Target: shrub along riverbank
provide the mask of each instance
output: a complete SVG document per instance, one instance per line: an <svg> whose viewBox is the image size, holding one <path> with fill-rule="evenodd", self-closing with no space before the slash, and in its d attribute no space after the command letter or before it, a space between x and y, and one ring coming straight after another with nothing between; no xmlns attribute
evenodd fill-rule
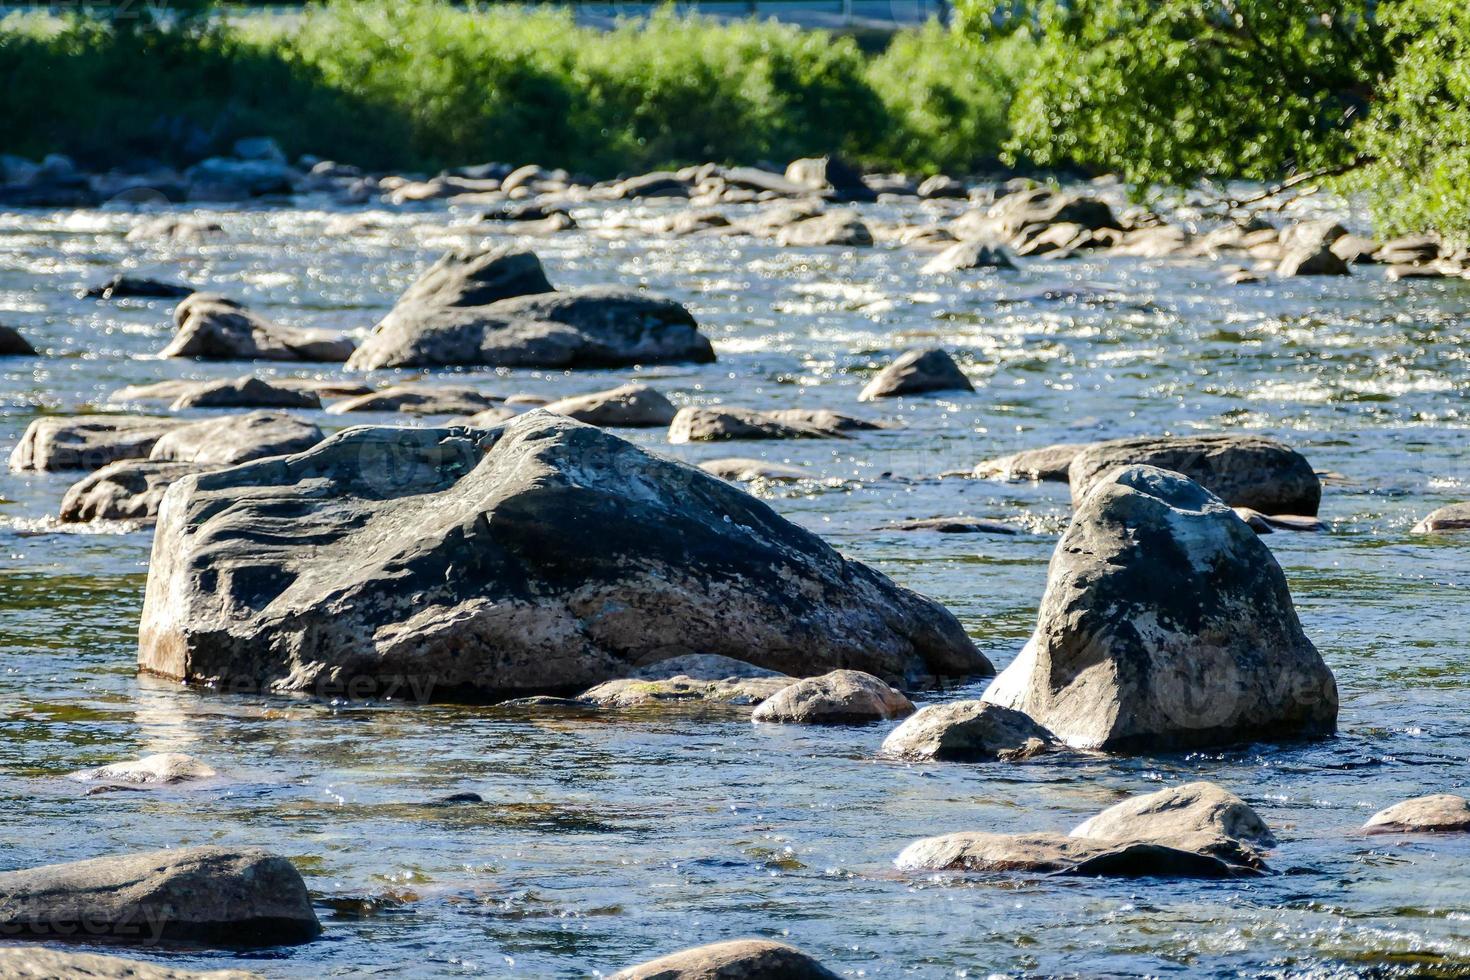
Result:
<svg viewBox="0 0 1470 980"><path fill-rule="evenodd" d="M154 159L178 164L221 150L240 136L274 136L289 153L314 153L377 168L428 169L491 160L544 162L601 176L709 160L751 163L839 151L871 166L966 172L998 162L1012 92L1027 63L1028 39L1007 39L983 49L936 26L898 38L881 53L867 54L852 40L765 22L722 25L664 14L608 32L576 27L564 11L471 11L440 2L358 3L342 1L312 9L300 19L185 24L168 29L80 20L44 30L36 21L14 21L0 32L0 87L24 97L10 101L5 151L32 156L63 151L92 166Z"/></svg>

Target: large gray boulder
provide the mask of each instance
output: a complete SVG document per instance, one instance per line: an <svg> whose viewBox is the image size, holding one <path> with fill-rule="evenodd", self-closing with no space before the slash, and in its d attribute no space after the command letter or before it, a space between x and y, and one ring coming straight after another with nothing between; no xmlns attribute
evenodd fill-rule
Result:
<svg viewBox="0 0 1470 980"><path fill-rule="evenodd" d="M1194 834L1145 840L1104 841L1045 832L1013 834L981 832L959 832L918 840L904 849L894 862L901 871L1023 872L1090 877L1136 878L1141 877L1219 879L1260 875L1266 868L1256 853L1241 842L1215 835Z"/></svg>
<svg viewBox="0 0 1470 980"><path fill-rule="evenodd" d="M13 471L32 471L96 470L118 460L146 458L163 435L186 424L182 419L121 415L94 415L70 417L47 416L33 420L11 452L8 463Z"/></svg>
<svg viewBox="0 0 1470 980"><path fill-rule="evenodd" d="M808 424L803 420L784 421L775 414L734 406L717 406L707 407L687 406L676 413L670 425L668 438L671 443L680 444L692 442L816 438L833 438L843 436L840 429L824 429Z"/></svg>
<svg viewBox="0 0 1470 980"><path fill-rule="evenodd" d="M350 339L319 331L297 329L272 322L249 310L237 302L215 294L194 293L182 301L174 310L175 336L159 356L213 360L271 360L278 361L345 362L356 346Z"/></svg>
<svg viewBox="0 0 1470 980"><path fill-rule="evenodd" d="M746 939L717 943L679 951L646 963L630 967L613 974L610 980L837 980L837 975L820 965L815 959L791 946L767 940Z"/></svg>
<svg viewBox="0 0 1470 980"><path fill-rule="evenodd" d="M186 462L157 462L146 460L120 460L89 474L68 489L61 502L58 517L62 523L81 523L100 520L118 520L150 522L155 519L164 494L171 484L182 477L215 468L209 465Z"/></svg>
<svg viewBox="0 0 1470 980"><path fill-rule="evenodd" d="M971 762L995 759L1020 760L1055 750L1058 746L1052 734L1023 713L978 699L925 706L889 734L879 749L882 755L915 761L929 760Z"/></svg>
<svg viewBox="0 0 1470 980"><path fill-rule="evenodd" d="M159 516L140 632L140 666L146 671L187 681L260 688L448 698L573 693L682 653L719 654L799 677L848 666L909 686L933 677L985 674L990 666L948 611L857 562L845 560L816 536L782 519L761 501L697 469L648 453L604 431L538 410L493 429L358 428L339 433L308 452L181 480L169 490Z"/></svg>
<svg viewBox="0 0 1470 980"><path fill-rule="evenodd" d="M1277 441L1259 436L1231 434L1125 438L1092 444L1078 451L1067 469L1073 505L1077 505L1097 481L1122 465L1148 465L1181 473L1233 506L1249 507L1268 515L1290 514L1310 516L1317 514L1321 497L1321 482L1309 462L1298 452Z"/></svg>
<svg viewBox="0 0 1470 980"><path fill-rule="evenodd" d="M233 969L203 972L111 956L27 946L0 948L0 975L10 980L263 980L259 974Z"/></svg>
<svg viewBox="0 0 1470 980"><path fill-rule="evenodd" d="M0 873L0 932L19 938L89 938L145 945L166 941L233 947L270 946L308 942L322 932L304 884L291 862L262 850L219 847L188 847L130 855L114 856Z"/></svg>
<svg viewBox="0 0 1470 980"><path fill-rule="evenodd" d="M760 704L751 717L753 722L811 724L859 724L908 716L914 712L914 705L900 692L877 678L860 671L838 670L819 676L803 679L785 688Z"/></svg>
<svg viewBox="0 0 1470 980"><path fill-rule="evenodd" d="M984 699L1024 712L1075 748L1125 752L1163 751L1270 738L1323 735L1334 731L1338 705L1335 678L1301 629L1284 576L1267 546L1216 496L1179 474L1148 466L1130 466L1100 478L1079 505L1053 556L1036 630L1023 651L986 691Z"/></svg>
<svg viewBox="0 0 1470 980"><path fill-rule="evenodd" d="M670 425L678 410L662 393L645 385L632 383L612 389L564 398L548 404L546 410L584 423L606 427L660 427Z"/></svg>
<svg viewBox="0 0 1470 980"><path fill-rule="evenodd" d="M687 309L673 301L629 290L590 287L566 292L553 291L535 255L524 251L500 250L482 253L451 253L443 257L406 291L347 364L355 369L445 365L484 365L538 367L614 366L679 361L708 362L714 359L713 348Z"/></svg>
<svg viewBox="0 0 1470 980"><path fill-rule="evenodd" d="M321 441L323 433L316 425L284 413L257 411L208 419L172 429L158 439L148 455L152 462L190 463L198 465L229 466L255 459L301 452Z"/></svg>
<svg viewBox="0 0 1470 980"><path fill-rule="evenodd" d="M295 386L280 385L260 378L246 376L238 378L198 383L181 392L169 408L173 411L200 408L284 408L321 409L320 395L315 392Z"/></svg>

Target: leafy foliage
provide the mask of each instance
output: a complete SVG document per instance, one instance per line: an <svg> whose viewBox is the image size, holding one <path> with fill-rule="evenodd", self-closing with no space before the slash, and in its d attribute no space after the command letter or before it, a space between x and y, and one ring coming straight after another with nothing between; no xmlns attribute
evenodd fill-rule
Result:
<svg viewBox="0 0 1470 980"><path fill-rule="evenodd" d="M1008 31L1034 33L1040 46L1036 68L1020 89L1011 113L1010 152L1042 166L1078 165L1118 172L1133 183L1189 183L1202 177L1268 179L1287 173L1336 165L1354 156L1351 131L1379 80L1390 69L1391 51L1372 19L1374 0L1045 0L999 8L988 0L972 0L964 9L967 27L980 38Z"/></svg>

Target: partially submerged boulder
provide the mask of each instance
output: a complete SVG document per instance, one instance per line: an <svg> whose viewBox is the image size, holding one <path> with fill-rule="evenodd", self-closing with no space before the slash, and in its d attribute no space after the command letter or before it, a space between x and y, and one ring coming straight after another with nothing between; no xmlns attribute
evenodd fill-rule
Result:
<svg viewBox="0 0 1470 980"><path fill-rule="evenodd" d="M783 227L777 234L777 244L783 246L817 247L828 246L866 247L874 245L873 232L855 211L840 210L822 213Z"/></svg>
<svg viewBox="0 0 1470 980"><path fill-rule="evenodd" d="M169 409L175 411L196 408L223 408L227 407L320 409L321 403L320 396L313 391L280 385L255 377L246 376L238 378L199 383L180 393Z"/></svg>
<svg viewBox="0 0 1470 980"><path fill-rule="evenodd" d="M108 300L123 298L185 298L196 291L191 287L145 277L131 276L120 273L106 281L83 291L81 297Z"/></svg>
<svg viewBox="0 0 1470 980"><path fill-rule="evenodd" d="M787 687L763 702L752 715L752 722L814 724L857 724L909 716L915 709L911 701L900 692L877 678L860 671L836 670L820 676L806 678Z"/></svg>
<svg viewBox="0 0 1470 980"><path fill-rule="evenodd" d="M1236 795L1211 782L1197 781L1124 800L1081 824L1071 832L1071 836L1105 840L1129 840L1159 838L1196 833L1208 833L1267 847L1276 843L1271 831L1255 811Z"/></svg>
<svg viewBox="0 0 1470 980"><path fill-rule="evenodd" d="M398 385L335 402L328 406L327 411L332 414L344 414L360 412L401 412L418 414L473 415L484 410L496 408L504 400L471 386L422 384Z"/></svg>
<svg viewBox="0 0 1470 980"><path fill-rule="evenodd" d="M202 972L118 957L27 946L23 947L0 947L0 975L13 980L264 980L259 974L233 969Z"/></svg>
<svg viewBox="0 0 1470 980"><path fill-rule="evenodd" d="M225 947L256 947L304 943L317 937L321 930L304 883L289 861L261 850L220 847L186 847L145 853L101 858L0 873L0 930L18 938L90 938L151 946L161 941L197 943Z"/></svg>
<svg viewBox="0 0 1470 980"><path fill-rule="evenodd" d="M1088 448L1087 444L1068 444L1052 445L1032 450L1026 450L1007 456L981 462L976 465L973 475L978 478L1010 480L1025 480L1045 482L1068 482L1070 464L1082 450Z"/></svg>
<svg viewBox="0 0 1470 980"><path fill-rule="evenodd" d="M485 365L539 367L615 366L681 361L708 362L714 360L713 348L686 308L676 302L629 290L588 288L565 292L553 291L534 253L504 249L487 252L448 253L409 288L349 361L349 367L359 369L444 365Z"/></svg>
<svg viewBox="0 0 1470 980"><path fill-rule="evenodd" d="M935 256L921 268L921 272L927 275L938 275L980 269L1013 270L1015 265L1000 246L975 240L957 242Z"/></svg>
<svg viewBox="0 0 1470 980"><path fill-rule="evenodd" d="M1470 802L1463 797L1452 794L1435 794L1415 798L1393 805L1373 815L1362 828L1369 833L1453 833L1470 832Z"/></svg>
<svg viewBox="0 0 1470 980"><path fill-rule="evenodd" d="M1141 841L1103 841L1044 832L1016 834L962 832L922 839L906 847L894 864L904 871L1027 872L1087 877L1221 879L1258 875L1266 868L1251 848L1229 838L1200 834Z"/></svg>
<svg viewBox="0 0 1470 980"><path fill-rule="evenodd" d="M804 468L755 458L741 457L729 457L703 461L698 464L700 469L717 477L735 482L774 481L795 481L815 478L816 474Z"/></svg>
<svg viewBox="0 0 1470 980"><path fill-rule="evenodd" d="M243 414L222 416L171 429L157 440L149 454L150 461L188 463L203 465L229 466L255 459L301 452L321 441L324 433L313 424L280 412L257 411Z"/></svg>
<svg viewBox="0 0 1470 980"><path fill-rule="evenodd" d="M215 294L194 293L182 301L174 311L175 335L159 356L213 360L252 360L345 362L356 346L350 339L319 331L298 329L274 323L249 310L237 302Z"/></svg>
<svg viewBox="0 0 1470 980"><path fill-rule="evenodd" d="M1321 499L1321 482L1309 462L1298 452L1277 441L1259 436L1231 434L1125 438L1091 444L1078 452L1067 470L1074 507L1083 499L1096 481L1123 465L1146 465L1181 473L1233 506L1246 506L1267 514L1316 515Z"/></svg>
<svg viewBox="0 0 1470 980"><path fill-rule="evenodd" d="M110 764L73 773L69 777L79 781L141 786L158 785L170 785L213 778L219 774L214 769L196 758L180 753L159 753L132 760Z"/></svg>
<svg viewBox="0 0 1470 980"><path fill-rule="evenodd" d="M1470 502L1442 506L1430 513L1413 527L1412 532L1422 534L1434 534L1470 530Z"/></svg>
<svg viewBox="0 0 1470 980"><path fill-rule="evenodd" d="M31 471L95 470L119 460L146 458L163 435L186 424L186 420L128 415L94 415L69 417L50 416L33 419L10 456L9 464L12 471Z"/></svg>
<svg viewBox="0 0 1470 980"><path fill-rule="evenodd" d="M68 489L60 504L58 519L64 523L80 523L103 520L151 522L156 518L164 494L171 484L184 476L206 471L214 466L189 462L159 462L132 459L114 462L88 475Z"/></svg>
<svg viewBox="0 0 1470 980"><path fill-rule="evenodd" d="M1019 534L1021 529L1003 522L970 516L954 516L904 520L898 521L876 530L913 531L928 531L951 534L972 534L977 533L1010 535Z"/></svg>
<svg viewBox="0 0 1470 980"><path fill-rule="evenodd" d="M0 325L0 356L29 356L37 353L33 346L14 328L6 325Z"/></svg>
<svg viewBox="0 0 1470 980"><path fill-rule="evenodd" d="M974 386L947 352L939 348L912 349L902 355L872 378L859 394L859 401L941 391L974 391Z"/></svg>
<svg viewBox="0 0 1470 980"><path fill-rule="evenodd" d="M952 615L784 520L756 498L694 468L647 453L605 431L535 411L493 430L358 428L338 434L303 454L182 479L171 488L160 511L140 632L140 668L190 682L282 690L344 691L361 697L410 684L422 699L572 693L681 653L719 654L796 676L849 667L909 686L940 676L969 676L991 669Z"/></svg>
<svg viewBox="0 0 1470 980"><path fill-rule="evenodd" d="M630 967L613 974L610 980L838 980L837 975L823 967L815 959L791 946L767 940L746 939L723 942L679 951L646 963Z"/></svg>
<svg viewBox="0 0 1470 980"><path fill-rule="evenodd" d="M712 678L697 678L681 675L648 679L627 678L604 682L581 693L576 700L602 707L626 709L669 704L718 704L747 707L757 705L796 682L795 678L779 674L772 676Z"/></svg>
<svg viewBox="0 0 1470 980"><path fill-rule="evenodd" d="M1341 276L1350 274L1350 268L1347 262L1333 252L1330 246L1323 245L1315 247L1304 246L1289 248L1285 251L1277 268L1277 274L1283 278L1299 276Z"/></svg>
<svg viewBox="0 0 1470 980"><path fill-rule="evenodd" d="M706 441L757 440L841 437L841 431L819 429L811 425L781 421L771 413L732 406L699 407L689 406L678 411L670 425L668 436L670 442L676 444Z"/></svg>
<svg viewBox="0 0 1470 980"><path fill-rule="evenodd" d="M663 394L645 385L633 383L608 390L564 398L546 405L546 410L584 423L605 427L663 427L673 422L677 409Z"/></svg>
<svg viewBox="0 0 1470 980"><path fill-rule="evenodd" d="M994 759L1019 760L1056 750L1060 747L1051 733L1023 713L984 701L968 700L924 706L886 737L880 750L881 754L902 759L971 762Z"/></svg>
<svg viewBox="0 0 1470 980"><path fill-rule="evenodd" d="M1323 735L1335 730L1338 702L1334 676L1303 632L1282 573L1269 549L1220 499L1181 475L1149 466L1129 466L1102 477L1080 502L1053 556L1036 631L1020 655L985 692L984 699L1025 712L1071 747L1120 752L1164 751L1261 739Z"/></svg>

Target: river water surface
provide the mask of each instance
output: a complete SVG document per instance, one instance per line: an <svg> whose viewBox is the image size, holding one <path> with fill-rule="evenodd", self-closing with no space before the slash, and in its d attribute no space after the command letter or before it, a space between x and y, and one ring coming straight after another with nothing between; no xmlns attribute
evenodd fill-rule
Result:
<svg viewBox="0 0 1470 980"><path fill-rule="evenodd" d="M1286 572L1307 632L1336 673L1342 698L1339 735L1326 741L1132 759L1047 759L1022 765L904 765L873 757L891 724L839 729L752 725L740 713L529 715L483 707L350 703L214 694L135 676L136 632L152 535L126 525L60 529L50 517L76 474L0 475L0 870L173 845L262 845L290 857L304 873L327 933L315 944L265 954L147 951L135 955L196 967L242 966L272 977L379 976L590 977L685 946L744 936L785 938L849 977L1033 975L1470 976L1470 837L1368 838L1354 832L1374 810L1413 795L1462 790L1470 774L1470 538L1413 536L1409 528L1433 507L1469 498L1470 281L1388 281L1372 266L1349 277L1227 286L1213 262L1085 258L947 281L918 273L929 255L910 249L782 249L757 240L604 235L592 229L530 240L557 285L638 284L686 303L716 343L718 364L637 372L682 404L833 408L902 423L852 440L667 446L661 430L623 435L685 459L756 455L813 469L822 479L755 489L780 512L954 611L998 667L1010 663L1033 625L1051 551L1069 512L1066 487L938 477L988 457L1055 442L1197 430L1259 431L1292 443L1324 472L1326 533L1266 537ZM149 359L169 338L171 301L97 302L73 294L121 269L211 287L287 324L366 330L429 261L455 240L449 211L378 213L385 230L340 236L310 206L210 212L228 234L206 243L124 242L137 212L0 212L0 314L46 356L0 361L0 448L9 449L35 415L101 409L123 384L240 375L252 366ZM1202 777L1242 794L1278 834L1271 878L1224 882L901 876L891 861L913 838L957 830L1064 830L1123 797ZM950 347L973 376L976 394L858 406L856 393L875 367L918 343ZM70 771L163 750L195 754L228 777L203 789L87 795ZM493 393L556 396L615 386L634 371L514 371L459 375ZM1028 529L1016 537L876 531L891 520L960 514L1005 519ZM436 808L427 802L454 792L478 792L486 804ZM309 414L325 427L403 418ZM921 206L877 205L874 215L921 217ZM922 698L977 697L983 682ZM336 375L262 364L257 374ZM606 211L575 212L589 229ZM377 384L419 374L379 372Z"/></svg>

